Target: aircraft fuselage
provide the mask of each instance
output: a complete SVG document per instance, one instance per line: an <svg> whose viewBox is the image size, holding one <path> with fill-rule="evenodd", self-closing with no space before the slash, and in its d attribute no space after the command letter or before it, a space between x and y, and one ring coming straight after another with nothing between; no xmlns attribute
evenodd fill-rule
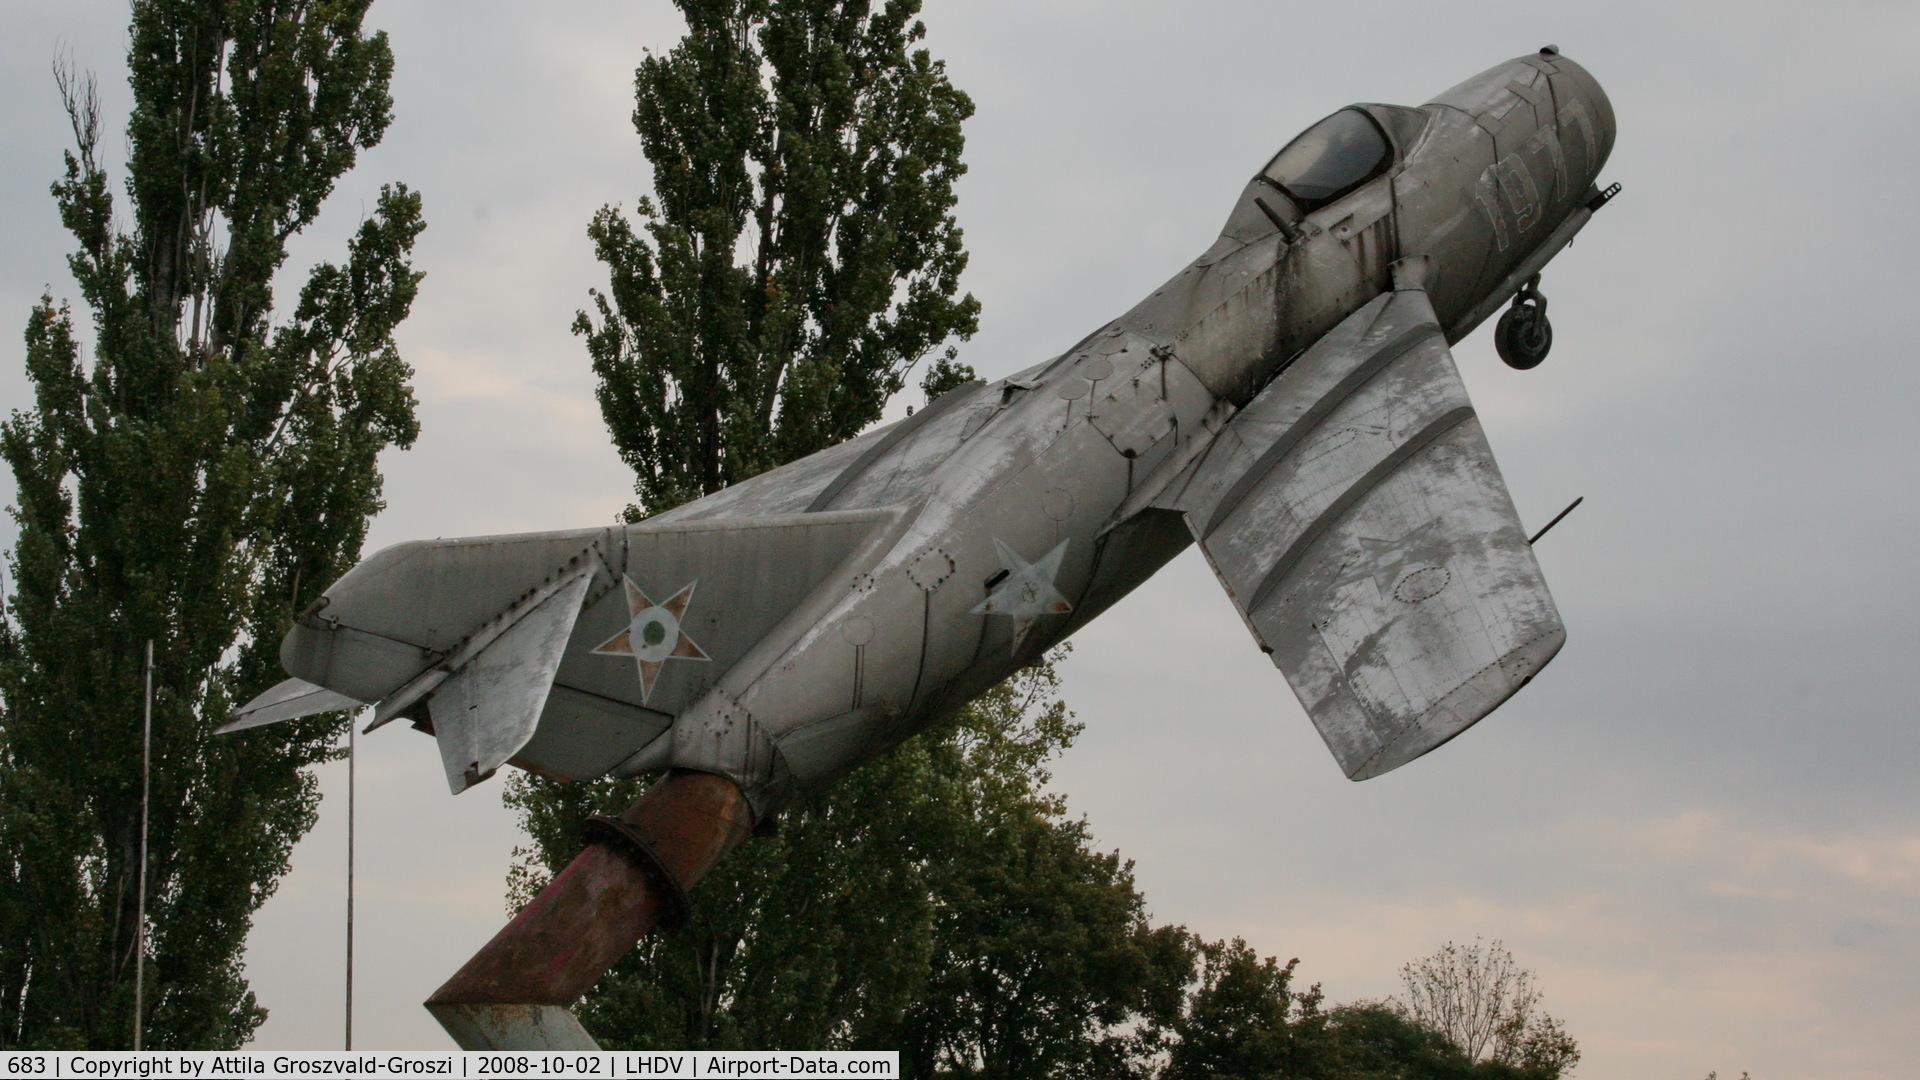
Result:
<svg viewBox="0 0 1920 1080"><path fill-rule="evenodd" d="M620 773L678 767L725 774L773 806L825 783L1005 678L1137 586L1192 540L1179 515L1154 511L1152 501L1221 427L1303 349L1374 297L1401 284L1426 289L1451 342L1489 315L1578 230L1614 137L1611 108L1596 82L1574 62L1547 53L1505 62L1416 109L1368 104L1330 116L1363 144L1369 123L1389 148L1358 185L1296 191L1270 167L1248 183L1216 244L1147 298L1061 356L1005 380L960 388L908 420L659 516L649 525L809 511L897 508L897 517L842 574L846 589L828 605L793 613L777 647L755 650L680 714L671 734L623 762ZM774 754L749 752L741 740L764 741ZM1364 159L1367 146L1337 147Z"/></svg>

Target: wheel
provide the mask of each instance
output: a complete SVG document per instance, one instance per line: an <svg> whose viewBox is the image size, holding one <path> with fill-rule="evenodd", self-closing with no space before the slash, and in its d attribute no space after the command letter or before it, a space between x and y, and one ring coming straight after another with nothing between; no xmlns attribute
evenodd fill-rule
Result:
<svg viewBox="0 0 1920 1080"><path fill-rule="evenodd" d="M1549 353L1552 342L1552 329L1544 310L1529 303L1521 302L1510 307L1501 317L1496 325L1495 340L1497 351L1505 363L1516 370L1529 370L1539 365Z"/></svg>

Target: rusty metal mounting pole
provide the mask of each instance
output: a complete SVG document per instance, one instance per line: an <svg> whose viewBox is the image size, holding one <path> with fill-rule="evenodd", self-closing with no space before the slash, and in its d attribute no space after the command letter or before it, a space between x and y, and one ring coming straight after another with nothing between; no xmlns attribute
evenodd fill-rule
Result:
<svg viewBox="0 0 1920 1080"><path fill-rule="evenodd" d="M618 818L593 818L586 848L424 1004L464 1050L598 1049L568 1008L651 929L684 916L686 892L752 830L754 816L742 791L731 780L712 774L676 770L660 780Z"/></svg>

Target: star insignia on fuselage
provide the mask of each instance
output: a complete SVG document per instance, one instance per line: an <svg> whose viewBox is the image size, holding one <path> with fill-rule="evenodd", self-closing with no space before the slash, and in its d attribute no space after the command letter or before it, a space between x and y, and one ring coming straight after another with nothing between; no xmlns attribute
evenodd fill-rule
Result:
<svg viewBox="0 0 1920 1080"><path fill-rule="evenodd" d="M627 626L592 650L593 654L632 656L636 661L641 683L643 704L648 700L666 661L671 659L710 660L709 656L682 628L681 622L698 580L688 584L663 603L654 604L631 578L622 576L629 614Z"/></svg>
<svg viewBox="0 0 1920 1080"><path fill-rule="evenodd" d="M1070 613L1074 608L1054 584L1069 541L1063 540L1045 555L1030 563L996 537L994 543L1007 576L969 613L986 615L999 614L1013 617L1015 632L1011 648L1016 651L1036 619L1042 615Z"/></svg>
<svg viewBox="0 0 1920 1080"><path fill-rule="evenodd" d="M1331 586L1335 590L1354 582L1369 579L1374 581L1381 597L1388 598L1405 571L1444 562L1452 551L1444 539L1433 535L1439 524L1436 519L1412 530L1397 540L1356 537L1361 552L1357 558L1347 563Z"/></svg>

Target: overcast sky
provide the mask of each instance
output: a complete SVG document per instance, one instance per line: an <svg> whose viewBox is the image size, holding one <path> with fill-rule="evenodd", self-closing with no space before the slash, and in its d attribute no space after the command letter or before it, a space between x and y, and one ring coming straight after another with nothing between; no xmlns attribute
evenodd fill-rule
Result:
<svg viewBox="0 0 1920 1080"><path fill-rule="evenodd" d="M1298 129L1353 100L1416 104L1491 64L1551 42L1592 71L1613 98L1620 130L1606 178L1626 189L1546 271L1557 348L1533 373L1505 369L1484 327L1455 350L1524 520L1536 527L1578 494L1588 500L1537 549L1571 635L1551 669L1469 735L1383 779L1347 782L1197 556L1190 553L1077 637L1065 689L1087 729L1055 777L1102 844L1132 858L1155 917L1291 958L1336 1001L1392 993L1399 964L1455 939L1504 938L1581 1043L1587 1080L1920 1076L1920 716L1916 480L1920 478L1920 304L1914 303L1920 7L1897 3L1115 3L931 0L928 44L975 101L960 208L983 327L961 356L991 379L1049 357L1129 306L1209 244L1243 181ZM388 502L369 543L607 523L629 499L629 479L602 431L584 351L567 326L601 275L583 232L594 209L645 194L648 174L630 125L632 67L679 35L668 3L379 3L370 20L393 35L396 121L295 249L293 268L336 257L383 181L403 180L425 194L424 289L398 340L418 374L422 440L385 460ZM493 784L450 798L431 741L396 724L361 743L357 1045L402 1048L451 1045L418 1003L499 927L514 827ZM39 292L75 295L48 187L68 138L48 65L60 49L100 75L112 133L126 113L124 4L6 2L0 116L0 323L20 327ZM339 1045L344 767L328 768L320 823L255 925L248 974L270 1015L260 1047ZM0 334L0 391L8 408L27 402L18 332Z"/></svg>

